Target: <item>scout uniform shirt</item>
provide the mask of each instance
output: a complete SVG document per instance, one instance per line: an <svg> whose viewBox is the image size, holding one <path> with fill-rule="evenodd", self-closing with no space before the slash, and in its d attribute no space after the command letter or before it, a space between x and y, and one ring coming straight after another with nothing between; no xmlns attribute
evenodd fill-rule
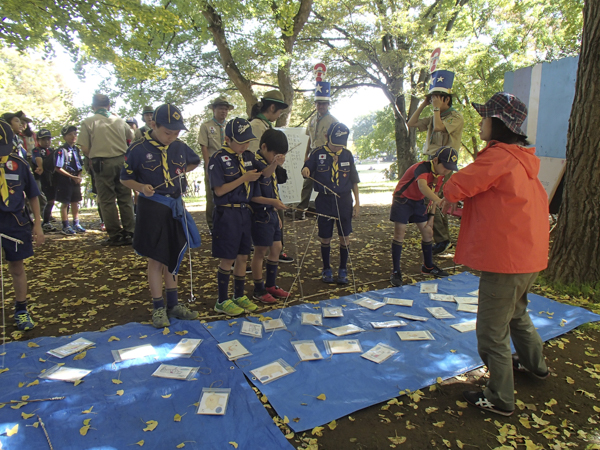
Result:
<svg viewBox="0 0 600 450"><path fill-rule="evenodd" d="M320 117L316 114L311 118L306 129L306 133L310 138L311 152L318 148L327 144L327 138L326 134L331 124L339 122L338 120L328 112L324 116Z"/></svg>
<svg viewBox="0 0 600 450"><path fill-rule="evenodd" d="M55 168L62 168L70 174L77 175L82 171L83 164L79 148L77 146L71 147L66 143L65 143L55 151Z"/></svg>
<svg viewBox="0 0 600 450"><path fill-rule="evenodd" d="M266 119L263 114L260 114L249 122L252 128L252 132L257 139L251 141L248 150L252 152L252 153L256 153L260 147L260 141L262 136L267 129L273 128L271 122Z"/></svg>
<svg viewBox="0 0 600 450"><path fill-rule="evenodd" d="M246 171L256 169L260 171L262 168L257 162L254 153L248 150L239 155L234 152L229 147L225 146L210 158L208 167L210 184L213 190L214 204L217 206L232 206L249 203L251 198L255 196L254 191L256 182L250 182L244 183L237 187L233 190L219 197L214 192L215 187L220 187L237 179L244 175Z"/></svg>
<svg viewBox="0 0 600 450"><path fill-rule="evenodd" d="M428 187L432 188L435 181L435 192L438 192L442 184L443 178L433 173L431 160L414 164L408 169L399 181L394 191L394 197L401 197L413 200L423 200L425 196L418 187L417 180L423 179L426 180Z"/></svg>
<svg viewBox="0 0 600 450"><path fill-rule="evenodd" d="M112 158L124 155L127 150L127 141L132 139L133 135L133 131L127 123L122 119L114 115L107 116L97 113L83 120L78 138L78 142L83 146L89 148L89 158Z"/></svg>
<svg viewBox="0 0 600 450"><path fill-rule="evenodd" d="M220 124L213 118L212 119L203 123L200 128L198 141L201 146L206 146L208 150L208 155L210 157L223 147L224 143L226 121Z"/></svg>
<svg viewBox="0 0 600 450"><path fill-rule="evenodd" d="M28 163L22 158L14 153L0 159L0 211L3 213L12 213L18 221L20 226L25 224L20 222L23 219L20 214L23 210L25 203L24 192L27 198L32 198L40 195L40 193Z"/></svg>
<svg viewBox="0 0 600 450"><path fill-rule="evenodd" d="M182 141L178 139L166 147L154 140L148 131L141 140L134 142L128 150L120 178L124 180L134 180L140 183L152 185L155 189L155 193L174 198L180 197L187 187L187 181L185 176L178 177L185 172L187 165L198 165L201 159L193 150Z"/></svg>
<svg viewBox="0 0 600 450"><path fill-rule="evenodd" d="M276 173L275 172L269 177L261 176L256 183L253 197L261 197L280 200L279 189L277 183ZM256 165L261 168L257 170L262 171L268 167L268 163L259 150L256 154ZM271 205L260 204L252 202L251 204L254 211L255 211L259 208L263 208L266 210L271 210L275 207Z"/></svg>
<svg viewBox="0 0 600 450"><path fill-rule="evenodd" d="M31 167L33 172L38 167L36 163L36 158L42 158L44 172L41 176L34 172L35 179L40 179L43 177L48 180L52 179L52 173L47 170L54 166L50 162L54 163L54 151L51 147L47 148L35 147L32 151L32 162Z"/></svg>
<svg viewBox="0 0 600 450"><path fill-rule="evenodd" d="M438 149L444 146L449 146L458 151L461 147L461 141L464 124L464 119L460 113L452 107L441 113L441 119L447 131L433 131L433 116L423 118L418 120L416 126L419 131L427 131L427 137L423 147L423 153L427 155L434 156Z"/></svg>
<svg viewBox="0 0 600 450"><path fill-rule="evenodd" d="M316 149L305 163L303 167L308 167L311 173L311 177L328 187L338 194L351 193L353 185L360 182L359 177L354 162L353 156L349 150L343 148L337 156L337 162L335 161L333 152L327 146L323 146ZM331 192L327 190L319 183L314 183L314 190L320 193L331 194Z"/></svg>

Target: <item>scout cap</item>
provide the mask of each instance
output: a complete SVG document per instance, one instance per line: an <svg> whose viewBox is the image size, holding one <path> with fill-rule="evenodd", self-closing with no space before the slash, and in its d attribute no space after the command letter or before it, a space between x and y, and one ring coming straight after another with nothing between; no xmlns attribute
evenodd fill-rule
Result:
<svg viewBox="0 0 600 450"><path fill-rule="evenodd" d="M279 103L282 105L283 109L286 109L289 105L285 103L283 94L278 90L270 90L272 91L267 91L262 98L261 101L263 101L267 100L272 102Z"/></svg>
<svg viewBox="0 0 600 450"><path fill-rule="evenodd" d="M14 135L11 125L7 121L0 117L0 158L8 155L12 152L13 146L12 142Z"/></svg>
<svg viewBox="0 0 600 450"><path fill-rule="evenodd" d="M241 144L257 139L253 133L250 123L246 120L242 118L234 118L228 122L226 126L225 131L226 136L238 143Z"/></svg>
<svg viewBox="0 0 600 450"><path fill-rule="evenodd" d="M94 94L92 102L92 106L94 107L105 108L110 107L110 101L109 97L103 94Z"/></svg>
<svg viewBox="0 0 600 450"><path fill-rule="evenodd" d="M214 100L212 101L210 105L209 105L211 109L213 109L218 106L226 106L228 109L230 111L234 109L234 105L233 105L226 100L225 97L219 96Z"/></svg>
<svg viewBox="0 0 600 450"><path fill-rule="evenodd" d="M187 130L183 122L181 111L174 105L170 103L165 104L161 105L154 111L153 115L152 120L158 124L168 129L173 130Z"/></svg>
<svg viewBox="0 0 600 450"><path fill-rule="evenodd" d="M41 129L36 133L37 139L49 138L52 138L52 136L51 132L47 129Z"/></svg>
<svg viewBox="0 0 600 450"><path fill-rule="evenodd" d="M77 127L73 125L69 125L62 128L61 133L62 136L65 136L70 133L74 131L77 131Z"/></svg>
<svg viewBox="0 0 600 450"><path fill-rule="evenodd" d="M136 118L130 117L125 120L127 122L125 123L131 124L135 124L137 127L138 123L136 119L134 119Z"/></svg>
<svg viewBox="0 0 600 450"><path fill-rule="evenodd" d="M506 92L497 92L484 104L471 103L482 118L495 117L499 119L513 132L518 135L526 136L526 133L520 128L527 116L527 107L520 99L513 95Z"/></svg>
<svg viewBox="0 0 600 450"><path fill-rule="evenodd" d="M329 143L333 145L346 147L349 136L349 128L341 122L337 122L330 125L327 134Z"/></svg>
<svg viewBox="0 0 600 450"><path fill-rule="evenodd" d="M442 147L438 149L434 157L438 157L438 162L442 164L445 168L454 171L458 171L457 160L458 162L458 152L454 149L450 147Z"/></svg>
<svg viewBox="0 0 600 450"><path fill-rule="evenodd" d="M146 114L147 113L154 113L154 108L151 106L144 106L143 108L142 115Z"/></svg>

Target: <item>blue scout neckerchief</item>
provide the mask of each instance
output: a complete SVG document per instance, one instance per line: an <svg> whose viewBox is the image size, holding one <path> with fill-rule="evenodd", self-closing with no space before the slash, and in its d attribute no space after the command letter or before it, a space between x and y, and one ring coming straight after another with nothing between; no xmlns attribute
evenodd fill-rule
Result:
<svg viewBox="0 0 600 450"><path fill-rule="evenodd" d="M69 144L65 143L64 149L69 151L70 152L66 152L64 163L65 166L69 166L71 159L74 159L76 164L76 168L77 172L81 171L82 169L82 163L80 159L80 157L77 151L78 150L76 146L70 147Z"/></svg>
<svg viewBox="0 0 600 450"><path fill-rule="evenodd" d="M214 116L213 116L212 120L219 126L220 132L220 145L223 145L225 141L224 136L225 138L224 132L226 124L227 121L225 120L221 123L218 122Z"/></svg>
<svg viewBox="0 0 600 450"><path fill-rule="evenodd" d="M169 188L169 184L174 187L174 184L170 176L168 164L167 153L168 146L162 145L150 137L150 131L146 131L144 136L148 142L157 148L161 151L161 157L164 179L165 177L165 186Z"/></svg>
<svg viewBox="0 0 600 450"><path fill-rule="evenodd" d="M242 154L238 154L231 149L227 144L223 144L223 149L230 154L236 156L239 162L240 168L240 172L242 176L246 174L245 163ZM250 191L250 183L246 181L244 185L246 192L247 199L249 199Z"/></svg>
<svg viewBox="0 0 600 450"><path fill-rule="evenodd" d="M343 147L337 152L332 151L326 144L324 147L328 154L332 156L333 160L331 178L332 183L337 186L339 186L339 173L338 158L341 154L344 148Z"/></svg>
<svg viewBox="0 0 600 450"><path fill-rule="evenodd" d="M280 200L278 188L277 183L277 179L276 174L274 171L271 177L273 181L273 187L276 197L276 199ZM256 159L267 166L269 166L269 164L260 152L260 150L256 152Z"/></svg>

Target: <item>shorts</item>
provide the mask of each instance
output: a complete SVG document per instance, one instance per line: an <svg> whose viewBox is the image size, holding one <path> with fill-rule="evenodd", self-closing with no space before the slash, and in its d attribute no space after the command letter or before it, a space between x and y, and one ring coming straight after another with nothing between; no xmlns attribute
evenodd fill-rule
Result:
<svg viewBox="0 0 600 450"><path fill-rule="evenodd" d="M247 204L241 204L241 207L233 207L215 206L213 213L212 256L218 258L232 260L236 259L237 255L250 255L252 244L252 214L250 209Z"/></svg>
<svg viewBox="0 0 600 450"><path fill-rule="evenodd" d="M43 177L43 175L40 181L41 181L41 185L42 191L46 197L47 201L53 201L55 200L56 192L56 185L53 183L54 179L53 177L52 181L48 180L48 177Z"/></svg>
<svg viewBox="0 0 600 450"><path fill-rule="evenodd" d="M390 221L404 224L413 223L422 223L428 221L426 199L420 200L414 200L403 197L398 198L394 196L390 212Z"/></svg>
<svg viewBox="0 0 600 450"><path fill-rule="evenodd" d="M319 215L317 219L318 229L318 237L324 239L330 239L333 235L333 224L335 220L337 227L339 236L349 236L352 231L353 200L351 192L343 194L338 198L332 194L319 193L315 200L315 207L317 213L338 218L339 220L330 219ZM339 217L338 214L338 207L339 209Z"/></svg>
<svg viewBox="0 0 600 450"><path fill-rule="evenodd" d="M58 176L56 182L56 195L55 197L56 201L63 204L68 203L76 203L82 200L80 185L76 184L72 179L65 176Z"/></svg>
<svg viewBox="0 0 600 450"><path fill-rule="evenodd" d="M24 210L16 213L0 212L0 233L22 241L24 244L18 244L7 239L2 239L2 246L7 261L20 261L33 256L32 231L31 221Z"/></svg>
<svg viewBox="0 0 600 450"><path fill-rule="evenodd" d="M279 216L276 210L272 208L266 209L263 207L254 208L252 227L252 239L255 246L270 247L275 242L282 240L282 231L279 225Z"/></svg>

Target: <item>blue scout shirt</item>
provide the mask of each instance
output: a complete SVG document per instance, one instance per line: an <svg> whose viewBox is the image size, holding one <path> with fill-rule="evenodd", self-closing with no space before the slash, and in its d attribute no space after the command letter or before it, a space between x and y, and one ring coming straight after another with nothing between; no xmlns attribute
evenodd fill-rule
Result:
<svg viewBox="0 0 600 450"><path fill-rule="evenodd" d="M134 180L140 183L152 185L155 189L155 193L165 196L177 198L187 189L187 182L185 176L176 178L185 171L186 165L198 165L201 159L192 149L179 139L170 144L166 150L166 163L168 167L168 174L172 180L166 185L165 169L163 165L163 151L157 142L147 138L152 134L146 133L141 140L135 141L129 148L126 154L120 178L124 180Z"/></svg>
<svg viewBox="0 0 600 450"><path fill-rule="evenodd" d="M25 203L24 192L27 198L32 198L40 195L40 193L28 163L21 157L13 153L8 156L8 160L4 165L4 175L8 188L9 200L7 205L0 199L0 211L7 213L17 213L23 210Z"/></svg>
<svg viewBox="0 0 600 450"><path fill-rule="evenodd" d="M210 158L208 168L210 185L213 190L214 204L218 206L240 204L248 204L253 196L255 196L256 182L250 182L247 187L243 184L226 194L220 197L214 194L214 188L222 186L239 178L247 171L256 169L260 171L264 168L256 160L254 153L248 150L238 155L226 146L218 151ZM243 161L243 169L241 169L241 161Z"/></svg>
<svg viewBox="0 0 600 450"><path fill-rule="evenodd" d="M278 186L276 180L275 171L272 176L268 177L262 176L257 180L253 197L263 197L273 199L280 199ZM256 154L256 163L259 168L258 170L262 171L268 167L268 163L261 154L259 150ZM273 205L268 205L251 202L252 209L259 208L265 208L269 210L273 209Z"/></svg>
<svg viewBox="0 0 600 450"><path fill-rule="evenodd" d="M36 147L32 150L32 163L31 168L33 172L38 167L36 163L36 158L39 157L43 160L47 158L53 158L54 149L50 148L46 148ZM34 172L35 179L39 179L43 176L41 176ZM52 174L42 174L47 178Z"/></svg>
<svg viewBox="0 0 600 450"><path fill-rule="evenodd" d="M345 194L351 192L353 185L360 182L359 177L354 162L354 158L349 150L343 148L338 156L337 165L335 164L333 154L326 145L315 149L303 166L309 168L312 178L325 185L338 194ZM331 193L318 183L314 183L314 190L320 193Z"/></svg>
<svg viewBox="0 0 600 450"><path fill-rule="evenodd" d="M79 174L82 170L83 164L79 148L75 147L71 147L66 143L65 143L55 151L55 168L62 168L69 173L73 175Z"/></svg>

